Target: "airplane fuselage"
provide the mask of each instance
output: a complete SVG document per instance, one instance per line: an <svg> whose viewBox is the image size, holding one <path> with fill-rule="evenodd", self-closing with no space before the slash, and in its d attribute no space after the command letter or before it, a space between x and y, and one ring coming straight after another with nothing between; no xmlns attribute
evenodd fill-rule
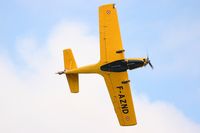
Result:
<svg viewBox="0 0 200 133"><path fill-rule="evenodd" d="M101 66L100 68L102 71L115 72L123 72L129 70L135 69L143 66L146 65L146 59L144 58L138 59L134 58L136 59L132 58L134 59L120 60L119 60L109 63L106 64Z"/></svg>
<svg viewBox="0 0 200 133"><path fill-rule="evenodd" d="M69 70L65 70L66 75L67 74L78 73L96 73L101 74L107 72L123 72L128 70L132 70L137 68L142 67L148 64L147 58L131 58L129 59L118 60L111 62L107 63L103 63L99 62L100 63L85 66Z"/></svg>

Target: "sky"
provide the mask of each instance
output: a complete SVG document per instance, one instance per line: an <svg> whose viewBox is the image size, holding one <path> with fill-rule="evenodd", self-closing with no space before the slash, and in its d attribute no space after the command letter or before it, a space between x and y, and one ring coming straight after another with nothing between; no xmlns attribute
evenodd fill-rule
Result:
<svg viewBox="0 0 200 133"><path fill-rule="evenodd" d="M66 132L78 133L83 132L131 132L144 133L148 132L157 133L163 132L182 133L199 133L200 129L200 64L199 59L200 55L199 51L200 47L200 11L199 7L200 3L198 0L154 0L150 1L146 0L126 0L122 1L110 0L89 0L86 2L82 0L69 1L65 0L7 0L0 3L0 110L0 132L8 133L39 132L59 133ZM98 75L80 75L80 94L71 94L65 76L60 76L53 74L63 69L63 61L62 50L66 48L71 48L74 54L78 66L95 63L99 60L99 40L98 17L98 7L103 4L116 3L120 25L122 39L126 57L146 57L148 54L154 67L152 71L149 66L128 72L131 83L132 92L138 123L136 126L126 127L120 127L117 119L106 87L103 78Z"/></svg>

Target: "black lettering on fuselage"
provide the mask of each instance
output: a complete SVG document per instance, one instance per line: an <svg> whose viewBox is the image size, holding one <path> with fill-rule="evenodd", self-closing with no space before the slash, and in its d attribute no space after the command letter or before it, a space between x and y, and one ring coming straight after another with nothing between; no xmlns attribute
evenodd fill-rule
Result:
<svg viewBox="0 0 200 133"><path fill-rule="evenodd" d="M120 104L126 104L126 102L127 104L126 99L122 99L124 100L120 100Z"/></svg>
<svg viewBox="0 0 200 133"><path fill-rule="evenodd" d="M125 95L119 94L118 97L119 95L119 100L121 108L123 113L126 114L129 112L127 101L125 97Z"/></svg>
<svg viewBox="0 0 200 133"><path fill-rule="evenodd" d="M119 97L120 99L126 97L124 96L126 95L119 94ZM121 101L122 100L120 100L120 101Z"/></svg>
<svg viewBox="0 0 200 133"><path fill-rule="evenodd" d="M125 114L129 113L129 110L127 109L125 109L121 111Z"/></svg>
<svg viewBox="0 0 200 133"><path fill-rule="evenodd" d="M121 104L122 109L127 109L128 107L128 105L126 104Z"/></svg>
<svg viewBox="0 0 200 133"><path fill-rule="evenodd" d="M123 86L117 86L118 89L122 90L123 88Z"/></svg>

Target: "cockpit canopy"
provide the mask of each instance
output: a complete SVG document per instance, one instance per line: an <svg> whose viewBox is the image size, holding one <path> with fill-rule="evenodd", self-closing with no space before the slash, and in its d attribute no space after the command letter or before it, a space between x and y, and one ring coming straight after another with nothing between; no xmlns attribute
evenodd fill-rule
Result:
<svg viewBox="0 0 200 133"><path fill-rule="evenodd" d="M114 72L123 72L128 70L128 69L130 70L140 67L144 66L144 61L142 60L120 60L116 61L106 64L100 67L102 68L99 68L103 71Z"/></svg>

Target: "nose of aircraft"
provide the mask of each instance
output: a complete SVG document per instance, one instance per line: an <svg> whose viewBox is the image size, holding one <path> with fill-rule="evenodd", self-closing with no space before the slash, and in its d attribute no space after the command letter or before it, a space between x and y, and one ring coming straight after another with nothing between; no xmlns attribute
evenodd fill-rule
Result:
<svg viewBox="0 0 200 133"><path fill-rule="evenodd" d="M153 65L152 65L150 60L148 56L147 56L146 60L145 58L146 62L145 60L146 64L150 64L148 65L153 69L154 68Z"/></svg>

